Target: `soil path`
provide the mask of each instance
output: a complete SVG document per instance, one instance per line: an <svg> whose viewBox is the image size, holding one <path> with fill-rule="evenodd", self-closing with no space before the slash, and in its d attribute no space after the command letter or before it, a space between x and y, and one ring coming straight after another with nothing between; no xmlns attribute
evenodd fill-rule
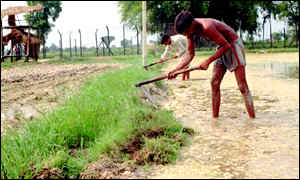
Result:
<svg viewBox="0 0 300 180"><path fill-rule="evenodd" d="M181 81L181 75L174 80L166 81L166 83L171 92L168 97L169 101L162 107L174 111L176 118L186 126L194 128L198 134L193 137L190 145L182 149L180 158L175 164L154 166L150 175L146 178L173 178L262 178L266 179L271 178L299 178L299 79L290 79L280 77L273 63L283 62L286 63L296 63L299 68L299 53L281 53L279 54L247 54L247 64L246 71L248 84L254 99L254 102L257 118L253 120L248 118L245 106L235 80L234 73L227 72L221 85L221 98L220 117L216 119L211 118L211 96L210 81L213 65L211 65L207 71L195 71L191 72L191 79L187 81ZM163 69L164 73L175 67L178 62L171 62ZM193 61L192 65L197 64L206 57L201 57Z"/></svg>

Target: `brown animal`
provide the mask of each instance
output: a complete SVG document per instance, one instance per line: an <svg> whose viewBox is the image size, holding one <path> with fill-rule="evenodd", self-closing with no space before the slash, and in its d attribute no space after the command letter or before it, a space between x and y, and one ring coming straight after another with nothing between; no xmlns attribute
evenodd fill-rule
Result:
<svg viewBox="0 0 300 180"><path fill-rule="evenodd" d="M3 40L2 41L4 45L7 45L10 40L11 40L12 44L12 50L16 44L23 44L25 48L25 52L27 52L28 37L28 33L20 29L12 29L11 33L10 33L5 36L3 36ZM37 61L39 57L41 40L36 36L35 35L30 33L29 48L29 57L33 58L36 62ZM27 57L25 61L29 61ZM11 54L12 56L12 51Z"/></svg>

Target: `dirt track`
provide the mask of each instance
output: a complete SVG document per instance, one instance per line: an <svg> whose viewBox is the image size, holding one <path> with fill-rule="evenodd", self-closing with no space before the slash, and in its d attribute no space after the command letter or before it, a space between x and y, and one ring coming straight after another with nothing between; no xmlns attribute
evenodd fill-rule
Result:
<svg viewBox="0 0 300 180"><path fill-rule="evenodd" d="M167 81L168 88L171 92L168 103L164 104L164 107L174 112L178 120L183 122L184 125L194 128L198 133L193 139L191 145L182 149L181 154L181 158L174 164L163 166L155 166L147 178L251 178L299 178L299 79L295 79L277 78L271 70L266 69L265 63L278 61L285 62L299 62L299 53L283 53L279 54L248 54L246 58L247 60L247 67L246 71L248 84L254 98L254 102L257 118L253 120L249 119L246 111L245 106L235 80L234 73L227 72L221 85L221 98L220 117L216 119L211 118L211 96L210 83L212 64L207 71L192 71L190 81L182 81L179 75L176 80ZM163 70L166 72L174 67L177 63L171 63ZM199 61L194 61L193 64L198 64Z"/></svg>

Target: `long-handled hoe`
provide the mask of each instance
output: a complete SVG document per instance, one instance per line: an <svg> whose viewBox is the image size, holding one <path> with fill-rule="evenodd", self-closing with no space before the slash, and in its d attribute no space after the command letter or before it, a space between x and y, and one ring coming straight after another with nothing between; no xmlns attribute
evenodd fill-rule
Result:
<svg viewBox="0 0 300 180"><path fill-rule="evenodd" d="M168 75L164 75L164 76L157 77L149 80L138 82L140 83L135 84L136 87L141 87L143 85L151 83L162 80L168 78ZM199 71L198 67L192 67L188 69L185 69L175 72L175 75L178 75L183 73L188 72L195 70L197 70L198 69Z"/></svg>
<svg viewBox="0 0 300 180"><path fill-rule="evenodd" d="M155 102L151 96L147 91L145 88L141 87L142 86L146 84L152 83L158 81L168 78L168 75L164 75L164 76L157 77L149 80L138 82L140 83L135 84L136 87L140 87L140 89L143 93L149 100L153 104L156 109L157 107L156 105ZM188 72L195 70L199 69L197 68L199 67L192 67L188 69L185 69L175 72L175 75L178 75L183 73Z"/></svg>
<svg viewBox="0 0 300 180"><path fill-rule="evenodd" d="M144 69L148 71L148 67L152 66L156 64L162 63L170 60L174 58L167 58L169 59L165 59L164 61L158 61L144 66Z"/></svg>

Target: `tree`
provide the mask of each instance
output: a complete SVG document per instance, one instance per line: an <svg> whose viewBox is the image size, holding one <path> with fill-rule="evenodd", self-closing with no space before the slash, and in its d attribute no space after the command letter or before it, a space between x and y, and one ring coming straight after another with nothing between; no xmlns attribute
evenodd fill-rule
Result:
<svg viewBox="0 0 300 180"><path fill-rule="evenodd" d="M296 45L298 48L299 36L299 28L298 30L299 24L299 1L284 1L280 3L277 8L278 8L279 16L280 19L287 18L289 26L295 27L294 28L295 32L295 36L292 42L291 43L294 41L296 41Z"/></svg>
<svg viewBox="0 0 300 180"><path fill-rule="evenodd" d="M278 42L282 39L283 35L282 33L277 32L273 32L272 36L274 40L278 41Z"/></svg>
<svg viewBox="0 0 300 180"><path fill-rule="evenodd" d="M44 9L40 11L35 12L30 15L25 15L25 20L26 18L27 23L39 28L40 32L39 35L41 36L39 37L43 42L43 55L45 58L45 46L47 38L48 35L54 25L54 24L49 21L51 20L54 22L58 18L61 11L62 10L61 5L61 1L27 1L27 5L29 6L33 6L39 3L44 7Z"/></svg>
<svg viewBox="0 0 300 180"><path fill-rule="evenodd" d="M131 40L123 39L125 40L121 40L120 45L121 43L121 47L124 47L124 41L125 43L125 47L131 47L132 45L132 41Z"/></svg>
<svg viewBox="0 0 300 180"><path fill-rule="evenodd" d="M276 19L279 12L278 11L277 5L279 4L274 1L258 1L258 5L259 5L261 9L261 13L263 13L263 28L264 28L264 24L267 18L268 20L269 18L270 24L270 37L271 49L273 44L272 37L272 25L271 27L272 22L271 24L272 14L275 20ZM263 30L264 33L264 29Z"/></svg>
<svg viewBox="0 0 300 180"><path fill-rule="evenodd" d="M50 52L51 50L53 52L58 51L59 47L58 49L58 45L57 47L56 44L52 43L50 47L48 48Z"/></svg>
<svg viewBox="0 0 300 180"><path fill-rule="evenodd" d="M118 1L118 7L120 8L121 18L121 22L125 23L127 25L132 28L134 28L135 25L139 25L140 30L141 29L142 21L142 2L140 1Z"/></svg>
<svg viewBox="0 0 300 180"><path fill-rule="evenodd" d="M109 36L109 38L108 38L108 36L104 36L101 39L103 38L106 44L110 45L112 41L115 40L115 37L114 36ZM109 39L109 40L108 39Z"/></svg>
<svg viewBox="0 0 300 180"><path fill-rule="evenodd" d="M148 25L147 30L152 33L162 32L166 32L167 29L171 29L173 32L173 25L175 18L177 14L184 10L189 10L196 17L210 18L214 18L223 21L230 26L235 30L242 28L244 31L248 31L250 34L254 33L258 25L257 18L257 1L233 1L229 0L217 1L204 1L192 0L190 1L147 1L147 17ZM119 2L119 7L121 7L121 11L122 21L130 25L134 25L128 22L131 22L137 23L141 26L141 3L123 2Z"/></svg>

